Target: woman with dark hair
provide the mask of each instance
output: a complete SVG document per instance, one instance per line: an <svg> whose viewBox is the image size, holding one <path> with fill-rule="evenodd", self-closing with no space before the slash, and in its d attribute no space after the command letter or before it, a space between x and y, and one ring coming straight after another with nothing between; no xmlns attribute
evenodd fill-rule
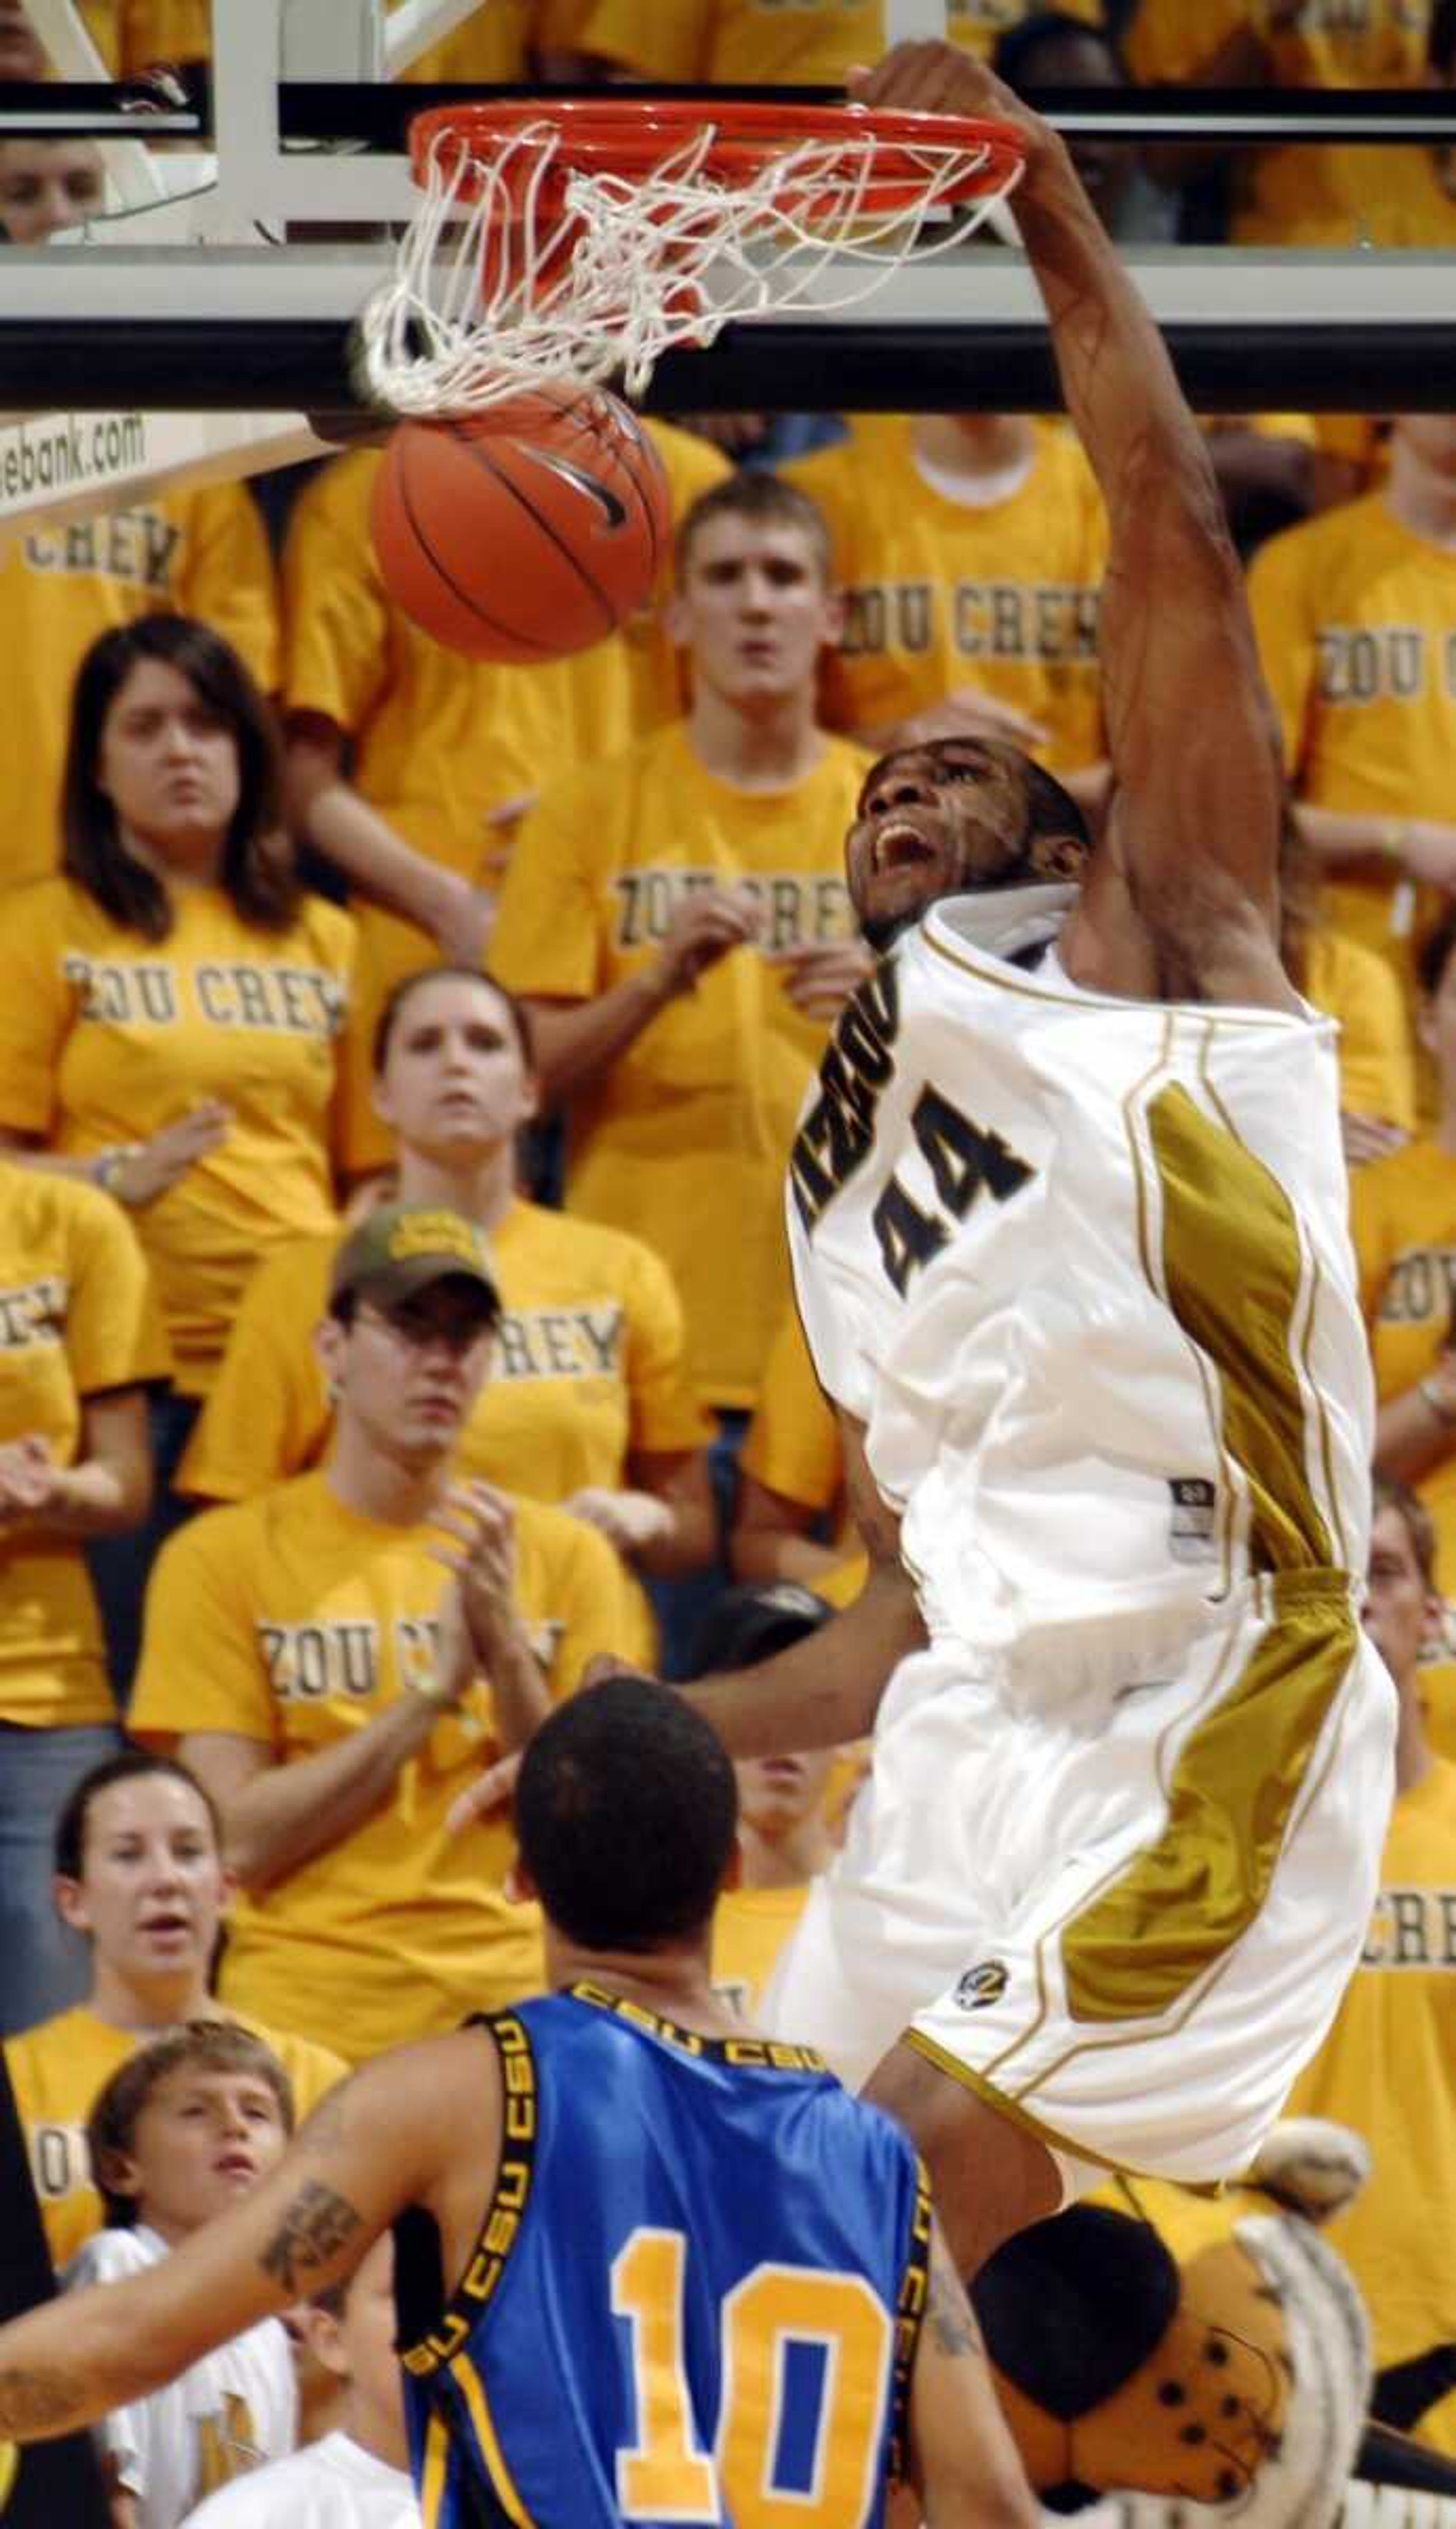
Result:
<svg viewBox="0 0 1456 2529"><path fill-rule="evenodd" d="M243 1283L261 1249L292 1233L329 1228L334 1218L330 1141L338 1039L346 998L353 931L347 914L301 892L281 824L278 745L268 708L235 651L204 624L159 615L103 634L77 675L65 785L63 873L13 895L0 947L0 1142L45 1151L48 1164L100 1184L131 1209L157 1280L183 1397L204 1394Z"/></svg>
<svg viewBox="0 0 1456 2529"><path fill-rule="evenodd" d="M186 1767L168 1755L128 1745L82 1774L57 1817L46 1853L45 1901L75 1945L80 1964L72 2005L7 2038L3 2050L53 2262L58 2268L77 2252L103 2220L100 2198L91 2182L84 2129L94 2099L114 2072L141 2046L184 2021L235 2018L210 1990L215 1954L235 1889L223 1856L220 1820L211 1799ZM292 2081L300 2119L345 2074L343 2059L305 2039L245 2018L243 2023L278 2055Z"/></svg>
<svg viewBox="0 0 1456 2529"><path fill-rule="evenodd" d="M334 1219L331 1147L337 1056L353 946L350 916L300 889L281 825L278 746L269 710L237 653L207 625L161 614L104 633L88 651L76 679L65 784L63 871L11 894L0 943L0 1141L61 1174L89 1178L130 1210L154 1277L173 1355L176 1390L153 1429L163 1487L218 1361L244 1281L261 1252L290 1235L329 1229ZM113 1665L128 1664L112 1604ZM157 1508L163 1527L177 1515L163 1496Z"/></svg>

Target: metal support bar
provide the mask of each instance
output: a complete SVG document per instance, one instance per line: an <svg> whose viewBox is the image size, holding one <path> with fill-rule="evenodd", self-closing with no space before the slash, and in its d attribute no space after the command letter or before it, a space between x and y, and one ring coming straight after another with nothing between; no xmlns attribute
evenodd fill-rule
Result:
<svg viewBox="0 0 1456 2529"><path fill-rule="evenodd" d="M1451 91L1155 88L1108 91L1063 88L1027 91L1028 98L1059 131L1133 142L1204 140L1248 143L1353 141L1441 142L1456 139L1456 94ZM469 85L422 83L414 87L284 83L279 95L280 129L286 140L352 138L383 148L401 146L409 118L429 104L470 98L551 96L562 92L509 83ZM731 94L785 104L836 101L843 92L834 88L735 87ZM631 98L671 97L701 101L708 112L720 90L694 83L632 83Z"/></svg>
<svg viewBox="0 0 1456 2529"><path fill-rule="evenodd" d="M0 259L0 345L14 324L77 330L114 320L121 305L137 327L166 320L186 329L200 343L239 323L308 320L351 322L385 272L389 249L384 244L253 246L128 246L124 244L8 249ZM1440 328L1456 320L1456 254L1434 251L1297 250L1190 247L1128 248L1122 262L1159 324L1235 326L1276 353L1278 338L1311 324L1350 324L1362 327L1376 364L1385 328ZM814 315L796 320L830 340L856 329L868 340L883 340L891 313L896 323L1046 332L1046 314L1027 262L1019 250L974 243L894 272L883 296L842 326ZM743 331L778 341L792 320L766 317ZM1456 377L1438 381L1456 410ZM820 286L829 294L837 279L832 266Z"/></svg>
<svg viewBox="0 0 1456 2529"><path fill-rule="evenodd" d="M655 411L1058 409L1059 394L1046 329L974 318L952 324L792 321L728 327L714 350L673 351L659 365L646 404ZM120 382L139 409L184 412L288 409L320 415L353 409L350 372L351 327L343 317L276 315L209 321L93 319L0 323L0 408L11 412L114 409ZM1162 330L1190 400L1200 410L1456 410L1456 322L1382 325L1374 349L1370 323L1352 318L1272 328L1245 321L1172 322Z"/></svg>
<svg viewBox="0 0 1456 2529"><path fill-rule="evenodd" d="M1226 141L1243 145L1349 143L1442 143L1456 139L1456 91L1135 88L1114 92L1058 88L1028 91L1028 100L1065 135L1131 142ZM551 97L562 92L516 83L424 83L413 85L309 78L277 84L277 130L285 142L354 142L384 151L403 151L408 120L428 105L461 99ZM118 128L118 96L143 94L132 84L0 82L0 130L17 135L113 132ZM732 95L784 104L836 102L841 91L818 87L734 87ZM709 109L718 91L700 84L633 83L631 97L699 99ZM148 131L205 136L206 121L197 114L149 116ZM250 9L275 9L278 0L247 0ZM250 29L243 40L256 47L259 33Z"/></svg>

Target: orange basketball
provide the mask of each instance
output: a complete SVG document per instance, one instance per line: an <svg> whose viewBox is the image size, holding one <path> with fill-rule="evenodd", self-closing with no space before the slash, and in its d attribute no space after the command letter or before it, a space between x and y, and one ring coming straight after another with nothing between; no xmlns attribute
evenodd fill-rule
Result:
<svg viewBox="0 0 1456 2529"><path fill-rule="evenodd" d="M375 551L388 591L415 624L444 646L480 660L523 665L567 656L601 641L650 599L671 531L670 489L658 452L633 412L610 395L565 388L540 390L478 417L404 423L394 433L376 481L370 514Z"/></svg>

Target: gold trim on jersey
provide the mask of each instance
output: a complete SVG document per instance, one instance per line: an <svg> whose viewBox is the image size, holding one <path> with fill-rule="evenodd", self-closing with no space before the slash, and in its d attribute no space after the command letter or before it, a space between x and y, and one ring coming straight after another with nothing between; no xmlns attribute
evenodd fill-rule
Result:
<svg viewBox="0 0 1456 2529"><path fill-rule="evenodd" d="M1011 968L994 951L937 935L925 919L919 932L929 949L944 960L1011 995L1066 1008L1085 1008L1123 1015L1164 1010L1174 1017L1183 1016L1234 1027L1298 1027L1308 1033L1331 1035L1335 1024L1319 1011L1308 1016L1302 1009L1281 1010L1241 1003L1221 1003L1212 1010L1206 1004L1184 1001L1155 1002L1084 987L1067 978L1062 989L1040 982L1024 969ZM1048 945L1055 946L1059 934L1052 934Z"/></svg>
<svg viewBox="0 0 1456 2529"><path fill-rule="evenodd" d="M1278 1180L1226 1127L1204 1114L1183 1086L1171 1082L1148 1103L1147 1121L1162 1198L1162 1273L1174 1318L1219 1372L1224 1443L1250 1482L1253 1513L1250 1552L1257 1570L1331 1569L1337 1561L1329 1532L1311 1489L1307 1474L1305 1395L1295 1365L1292 1334L1306 1281L1306 1252L1295 1211Z"/></svg>
<svg viewBox="0 0 1456 2529"><path fill-rule="evenodd" d="M929 2269L933 2217L930 2179L925 2163L916 2155L917 2189L909 2243L898 2294L894 2338L890 2434L890 2475L895 2483L908 2478L910 2398L914 2366L929 2290Z"/></svg>
<svg viewBox="0 0 1456 2529"><path fill-rule="evenodd" d="M462 2353L454 2359L450 2373L470 2417L480 2454L496 2496L516 2529L535 2529L532 2517L522 2501L507 2463L485 2391L484 2384L469 2357Z"/></svg>
<svg viewBox="0 0 1456 2529"><path fill-rule="evenodd" d="M1172 1069L1175 1047L1175 1017L1170 1009L1165 1013L1161 1044L1156 1059L1125 1095L1121 1108L1134 1189L1137 1242L1144 1277L1157 1300L1172 1312L1163 1274L1155 1259L1147 1156L1140 1133L1152 1082ZM1191 1361L1201 1387L1209 1427L1210 1443L1219 1465L1217 1544L1220 1564L1219 1584L1212 1598L1225 1598L1232 1588L1234 1569L1234 1534L1239 1484L1221 1427L1216 1384L1212 1368L1190 1334L1188 1338Z"/></svg>
<svg viewBox="0 0 1456 2529"><path fill-rule="evenodd" d="M443 2416L437 2411L430 2413L427 2423L418 2499L424 2529L437 2529L441 2504L447 2490L451 2446L449 2429Z"/></svg>
<svg viewBox="0 0 1456 2529"><path fill-rule="evenodd" d="M538 2082L533 2052L525 2024L512 2013L502 2013L471 2022L488 2030L496 2044L502 2076L502 2141L498 2173L475 2247L461 2280L448 2300L439 2323L422 2341L400 2351L400 2360L411 2376L425 2381L442 2368L453 2366L494 2293L520 2230L530 2193L539 2122Z"/></svg>
<svg viewBox="0 0 1456 2529"><path fill-rule="evenodd" d="M565 1989L567 1996L609 2014L693 2058L720 2063L735 2069L779 2071L799 2073L826 2073L830 2070L822 2056L809 2047L759 2035L720 2038L676 2024L634 2000L584 1979Z"/></svg>
<svg viewBox="0 0 1456 2529"><path fill-rule="evenodd" d="M904 2042L939 2069L979 2097L1018 2128L1046 2146L1119 2174L1123 2165L1105 2158L1078 2139L1066 2135L1026 2110L982 2073L912 2025L904 2033Z"/></svg>

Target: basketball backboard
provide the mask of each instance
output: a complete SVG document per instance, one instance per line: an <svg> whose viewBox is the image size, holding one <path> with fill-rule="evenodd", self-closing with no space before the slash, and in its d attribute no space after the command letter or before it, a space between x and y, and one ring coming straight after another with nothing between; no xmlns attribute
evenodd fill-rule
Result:
<svg viewBox="0 0 1456 2529"><path fill-rule="evenodd" d="M60 75L42 86L0 88L0 133L95 134L107 158L107 206L77 235L0 252L0 409L100 418L100 457L115 447L123 474L78 457L87 424L55 437L43 461L35 426L0 449L0 509L115 500L120 482L279 463L320 444L300 416L349 404L351 330L414 204L404 142L409 111L458 79L540 80L526 50L532 23L590 33L603 0L167 0L169 41L184 54L179 84L140 88L109 0L27 0L31 24ZM1194 399L1208 408L1456 406L1456 253L1450 244L1387 246L1358 211L1318 245L1181 243L1151 194L1150 216L1125 239L1125 258L1169 338ZM814 313L730 328L713 350L669 354L648 393L657 409L932 408L982 402L1036 407L1055 399L1041 306L1015 246L981 242L905 270L849 322ZM1433 155L1456 144L1456 92L1404 85L1389 92L1056 90L1050 105L1070 137L1265 149L1319 134L1377 162L1395 146ZM982 45L1025 7L1019 0L833 0L845 22L877 21L885 38L937 33ZM1072 0L1076 15L1129 14L1113 0ZM85 473L81 489L56 479L67 464ZM808 19L820 0L767 18Z"/></svg>

